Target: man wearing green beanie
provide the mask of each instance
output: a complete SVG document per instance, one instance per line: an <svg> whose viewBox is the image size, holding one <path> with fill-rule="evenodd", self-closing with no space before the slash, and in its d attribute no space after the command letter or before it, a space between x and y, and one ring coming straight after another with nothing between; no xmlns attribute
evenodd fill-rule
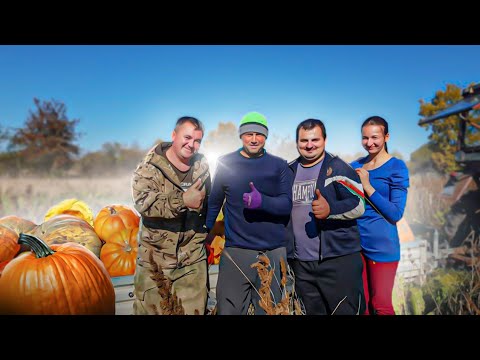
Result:
<svg viewBox="0 0 480 360"><path fill-rule="evenodd" d="M282 300L282 288L279 281L282 277L280 260L286 261L286 229L292 207L292 196L287 161L268 153L264 148L268 133L268 124L265 116L257 112L249 112L240 120L239 133L243 147L219 158L209 200L206 223L207 228L211 229L223 204L224 204L225 238L225 245L219 265L219 275L216 289L217 305L217 315L246 315L249 307L252 303L257 314L273 313L272 309ZM261 300L259 293L261 282L256 268L250 266L259 261L259 255L266 255L270 261L269 269L274 269L274 277L270 287L271 296Z"/></svg>

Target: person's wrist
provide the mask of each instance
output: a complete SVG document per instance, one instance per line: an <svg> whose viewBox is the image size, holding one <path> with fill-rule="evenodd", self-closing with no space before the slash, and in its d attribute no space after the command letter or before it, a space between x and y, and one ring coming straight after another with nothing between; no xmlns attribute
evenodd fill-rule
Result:
<svg viewBox="0 0 480 360"><path fill-rule="evenodd" d="M368 185L364 186L364 192L369 195L372 195L375 190L369 183Z"/></svg>

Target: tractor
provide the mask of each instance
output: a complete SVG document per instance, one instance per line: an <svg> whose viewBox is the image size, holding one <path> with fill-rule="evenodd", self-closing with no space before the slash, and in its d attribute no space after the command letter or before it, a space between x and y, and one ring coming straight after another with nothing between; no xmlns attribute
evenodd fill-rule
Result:
<svg viewBox="0 0 480 360"><path fill-rule="evenodd" d="M418 125L427 124L453 116L457 117L459 122L457 142L457 149L455 155L455 160L461 170L451 173L442 194L448 201L450 205L450 209L446 215L444 224L441 232L448 243L449 247L454 249L449 256L450 260L459 261L468 266L474 266L480 259L479 241L480 237L480 117L480 83L466 88L462 91L462 100L430 116L419 120Z"/></svg>

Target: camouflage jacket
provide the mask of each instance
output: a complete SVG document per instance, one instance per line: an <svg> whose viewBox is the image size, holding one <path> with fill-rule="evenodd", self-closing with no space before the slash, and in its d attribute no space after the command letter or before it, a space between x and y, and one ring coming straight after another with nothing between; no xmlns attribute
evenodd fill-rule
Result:
<svg viewBox="0 0 480 360"><path fill-rule="evenodd" d="M193 175L193 184L200 176L205 183L206 196L199 210L191 210L186 208L183 201L183 192L178 177L169 161L162 155L157 154L155 150L158 145L165 149L172 145L168 142L159 144L150 150L135 170L132 181L132 187L134 206L142 217L139 238L139 259L143 258L141 253L153 250L157 264L166 269L178 268L193 264L206 258L206 252L204 244L207 233L205 222L205 215L211 186L211 182L208 164L206 158L201 154L195 154L192 159ZM143 260L148 262L148 258Z"/></svg>

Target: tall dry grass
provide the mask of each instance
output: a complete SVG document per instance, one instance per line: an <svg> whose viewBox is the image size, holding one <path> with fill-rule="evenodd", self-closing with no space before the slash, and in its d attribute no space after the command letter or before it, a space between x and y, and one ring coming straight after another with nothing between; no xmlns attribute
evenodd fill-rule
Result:
<svg viewBox="0 0 480 360"><path fill-rule="evenodd" d="M43 222L44 216L50 207L65 199L76 198L88 203L95 216L103 206L114 204L122 204L134 207L131 192L131 180L132 174L125 174L120 176L112 177L86 178L12 178L0 177L0 217L11 215L19 216L39 224Z"/></svg>

